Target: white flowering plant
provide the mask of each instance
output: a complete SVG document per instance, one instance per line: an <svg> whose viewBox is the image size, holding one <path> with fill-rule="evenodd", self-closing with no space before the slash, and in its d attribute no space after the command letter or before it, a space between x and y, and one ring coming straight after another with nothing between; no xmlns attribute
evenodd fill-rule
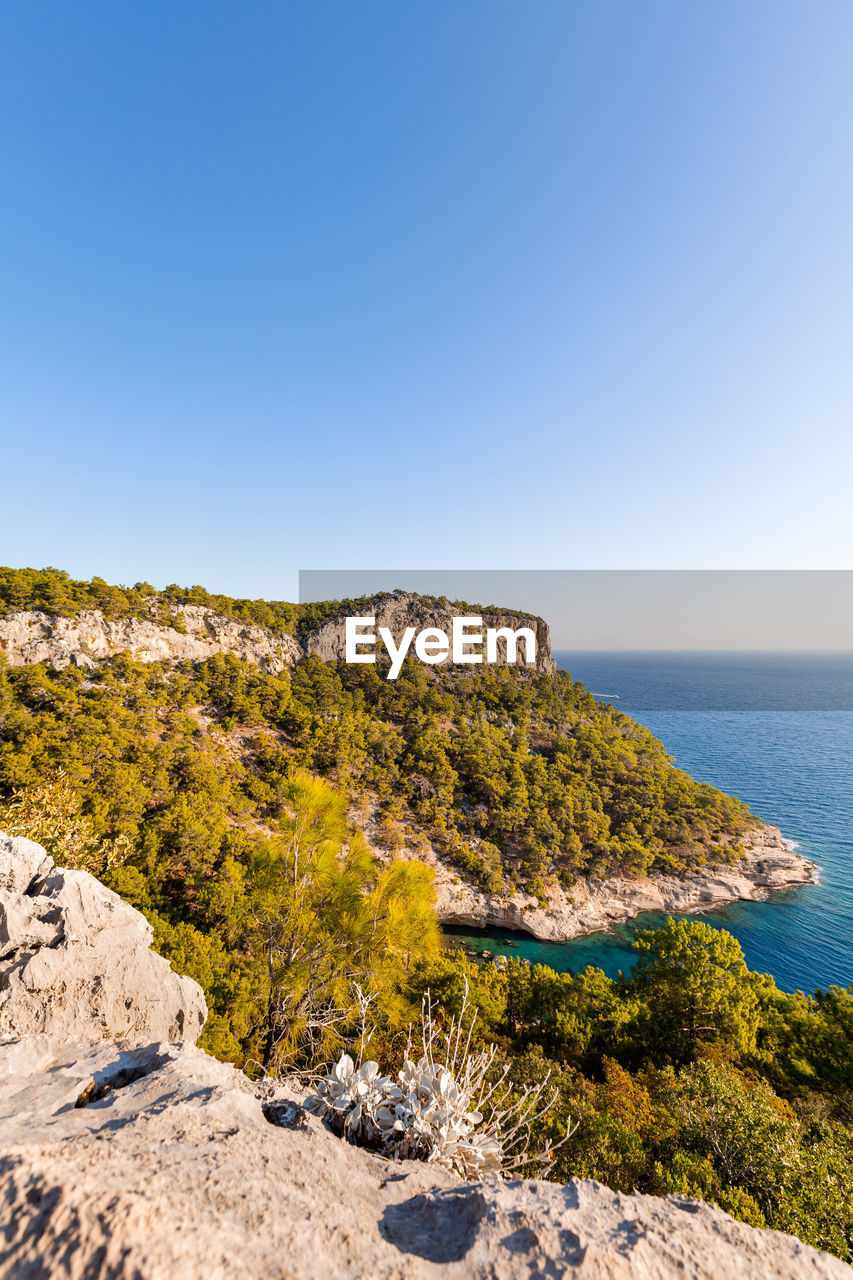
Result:
<svg viewBox="0 0 853 1280"><path fill-rule="evenodd" d="M545 1097L548 1078L515 1094L507 1079L509 1067L493 1073L495 1047L472 1050L475 1010L466 1035L464 1025L469 1008L467 981L461 1011L445 1031L438 1028L429 993L423 1000L419 1054L415 1060L411 1029L402 1068L393 1076L381 1076L376 1061L355 1062L346 1052L319 1082L316 1093L307 1098L305 1108L322 1117L350 1141L366 1146L391 1159L417 1159L436 1164L472 1181L488 1175L506 1176L532 1163L542 1173L550 1166L555 1151L572 1135L570 1126L561 1142L547 1144L541 1155L529 1155L530 1128L552 1108L556 1096Z"/></svg>

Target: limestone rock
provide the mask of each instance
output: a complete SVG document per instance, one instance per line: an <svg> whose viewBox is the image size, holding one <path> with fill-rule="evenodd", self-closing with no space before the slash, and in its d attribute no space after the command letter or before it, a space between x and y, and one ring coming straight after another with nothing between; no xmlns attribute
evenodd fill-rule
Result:
<svg viewBox="0 0 853 1280"><path fill-rule="evenodd" d="M400 591L382 594L369 607L366 603L361 611L366 615L376 616L376 628L387 627L398 643L406 627L413 626L418 630L428 627L437 627L450 634L453 617L461 614L447 600ZM471 610L471 615L483 617L483 627L518 629L522 627L531 627L536 637L536 670L551 673L556 672L556 664L551 654L550 629L541 618L525 613L506 613L488 609L481 611ZM305 638L305 653L327 660L343 660L345 656L345 612L324 622ZM499 637L497 649L499 663L505 664L507 660L506 641ZM525 648L521 643L515 665L525 666Z"/></svg>
<svg viewBox="0 0 853 1280"><path fill-rule="evenodd" d="M43 848L35 842L22 837L13 838L0 831L0 892L19 895L25 894L33 882L47 874L53 865L52 860Z"/></svg>
<svg viewBox="0 0 853 1280"><path fill-rule="evenodd" d="M194 981L174 974L166 960L150 951L153 929L142 915L87 872L57 869L41 847L23 838L11 838L0 833L0 1037L42 1032L64 1041L124 1039L147 1041L154 1039L196 1041L207 1014L202 991Z"/></svg>
<svg viewBox="0 0 853 1280"><path fill-rule="evenodd" d="M0 1280L517 1280L546 1277L587 1280L842 1280L853 1270L785 1235L741 1225L719 1210L685 1198L620 1195L589 1181L461 1184L453 1175L421 1162L391 1163L345 1143L304 1110L296 1082L252 1084L241 1072L174 1038L196 1036L206 1013L200 990L148 950L151 932L143 917L85 872L58 871L37 844L3 837L0 841L0 908L5 940L0 970L0 1198Z"/></svg>
<svg viewBox="0 0 853 1280"><path fill-rule="evenodd" d="M200 661L216 653L229 653L258 665L261 670L277 674L301 659L303 650L294 638L248 622L228 618L205 606L179 605L172 610L178 627L144 618L106 618L100 610L86 610L73 617L54 615L39 611L22 611L0 619L0 651L12 666L46 662L60 669L70 664L91 668L101 659L124 651L140 662ZM406 626L435 626L449 631L455 610L446 601L399 591L382 596L376 605L377 626L388 626L398 640ZM538 644L535 669L553 673L557 667L551 655L550 630L542 619L531 615L487 610L483 612L484 627L532 627ZM322 624L307 639L304 652L329 660L343 660L345 655L343 614ZM498 660L505 663L507 655L505 639L498 639Z"/></svg>
<svg viewBox="0 0 853 1280"><path fill-rule="evenodd" d="M443 923L480 928L496 927L526 932L541 940L563 941L607 930L646 911L686 914L707 911L731 902L765 899L770 892L795 888L815 881L817 865L788 848L778 828L763 825L743 838L744 856L734 864L709 867L679 876L654 873L640 877L614 876L605 881L580 876L569 891L558 886L550 891L547 906L541 907L537 899L520 891L510 896L488 894L444 865L436 856L427 859L435 867L438 914Z"/></svg>
<svg viewBox="0 0 853 1280"><path fill-rule="evenodd" d="M224 617L206 606L178 605L173 611L183 630L140 618L106 619L99 610L84 611L75 617L56 616L36 611L24 611L0 619L0 649L11 666L47 662L60 669L72 663L91 668L97 660L125 651L139 662L202 660L220 652L234 655L257 664L261 670L277 674L293 664L301 655L300 647L293 638L244 621Z"/></svg>
<svg viewBox="0 0 853 1280"><path fill-rule="evenodd" d="M594 1182L574 1180L564 1187L539 1181L465 1184L427 1164L391 1164L343 1142L300 1108L299 1097L279 1088L276 1096L193 1048L159 1044L140 1047L68 1045L35 1035L0 1048L0 1190L6 1211L0 1224L0 1280L58 1276L73 1280L436 1280L532 1280L543 1277L592 1280L850 1280L853 1270L785 1235L741 1225L717 1209L684 1198L619 1195Z"/></svg>

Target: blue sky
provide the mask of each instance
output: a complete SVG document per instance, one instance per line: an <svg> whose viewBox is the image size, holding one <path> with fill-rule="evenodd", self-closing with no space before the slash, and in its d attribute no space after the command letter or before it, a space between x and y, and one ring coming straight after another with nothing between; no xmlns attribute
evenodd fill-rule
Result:
<svg viewBox="0 0 853 1280"><path fill-rule="evenodd" d="M6 0L0 11L0 423L4 480L0 518L0 563L63 566L76 576L202 584L232 593L292 599L299 567L680 568L850 568L853 545L853 5L835 2L478 2L130 3Z"/></svg>

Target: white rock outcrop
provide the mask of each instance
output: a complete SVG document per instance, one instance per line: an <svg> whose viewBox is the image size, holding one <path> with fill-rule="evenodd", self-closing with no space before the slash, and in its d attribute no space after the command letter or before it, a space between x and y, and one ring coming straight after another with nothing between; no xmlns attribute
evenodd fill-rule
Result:
<svg viewBox="0 0 853 1280"><path fill-rule="evenodd" d="M306 638L304 650L294 637L245 621L229 618L206 606L176 605L171 611L177 625L173 626L142 617L108 618L99 610L85 610L74 616L55 615L35 610L22 611L0 618L0 651L12 666L47 662L59 669L72 664L90 668L99 660L125 651L139 662L200 661L217 653L231 654L256 664L262 670L276 675L308 654L330 661L345 659L344 613L329 619ZM377 626L388 626L398 640L406 626L437 626L449 631L455 610L445 601L402 592L385 594L376 604ZM536 670L554 672L549 629L543 619L525 614L508 614L489 609L483 613L484 627L532 628L537 638ZM500 637L497 646L498 662L507 661L506 640Z"/></svg>
<svg viewBox="0 0 853 1280"><path fill-rule="evenodd" d="M60 669L72 663L91 668L97 660L125 651L139 662L203 660L221 651L255 663L262 670L278 675L301 657L301 649L293 638L250 623L225 617L205 606L181 605L173 609L182 629L139 618L107 618L98 610L83 611L74 617L53 615L37 611L24 611L0 619L0 651L12 666L46 662Z"/></svg>
<svg viewBox="0 0 853 1280"><path fill-rule="evenodd" d="M853 1269L787 1236L742 1225L719 1210L686 1198L617 1194L594 1182L575 1180L564 1186L539 1181L460 1183L450 1174L421 1163L394 1164L348 1145L301 1109L301 1095L283 1086L253 1085L242 1073L175 1039L180 1004L185 1028L200 1021L199 989L147 952L148 930L140 915L83 872L56 871L42 849L28 841L6 839L0 851L0 895L20 949L5 950L0 991L27 995L5 1000L0 1052L0 1280L455 1280L820 1280L850 1280ZM131 1036L119 1044L103 1039L102 1012L116 1019L123 1006L127 1024L111 1023L110 1032ZM21 975L33 961L47 965L31 987Z"/></svg>
<svg viewBox="0 0 853 1280"><path fill-rule="evenodd" d="M22 838L12 838L0 832L0 1036L41 1033L59 1042L125 1039L129 1041L180 1040L195 1043L208 1013L201 988L189 978L176 976L167 961L150 950L153 929L142 915L87 872L58 869L40 846Z"/></svg>
<svg viewBox="0 0 853 1280"><path fill-rule="evenodd" d="M155 1044L141 1048L66 1046L34 1037L0 1047L0 1187L7 1212L0 1227L0 1280L46 1277L94 1280L359 1280L532 1280L544 1277L596 1280L850 1280L853 1270L785 1235L744 1226L717 1209L686 1198L621 1195L591 1181L574 1180L563 1186L538 1181L459 1183L452 1175L419 1163L392 1164L346 1144L301 1110L298 1097L252 1085L239 1072L189 1047Z"/></svg>

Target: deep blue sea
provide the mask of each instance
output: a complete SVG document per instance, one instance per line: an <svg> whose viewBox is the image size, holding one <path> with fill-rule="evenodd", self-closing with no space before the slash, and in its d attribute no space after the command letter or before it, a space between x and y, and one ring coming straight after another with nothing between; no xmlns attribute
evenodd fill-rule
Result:
<svg viewBox="0 0 853 1280"><path fill-rule="evenodd" d="M781 989L806 991L853 983L853 654L575 653L556 653L558 665L600 698L610 701L648 727L665 745L676 764L694 776L744 800L759 817L780 827L785 837L819 865L819 883L779 895L767 902L734 904L706 915L708 922L728 929L740 940L749 968L772 974ZM645 915L616 932L559 944L538 942L524 935L497 931L481 934L454 932L464 944L576 972L592 964L613 975L632 966L631 929L660 923L662 916Z"/></svg>

